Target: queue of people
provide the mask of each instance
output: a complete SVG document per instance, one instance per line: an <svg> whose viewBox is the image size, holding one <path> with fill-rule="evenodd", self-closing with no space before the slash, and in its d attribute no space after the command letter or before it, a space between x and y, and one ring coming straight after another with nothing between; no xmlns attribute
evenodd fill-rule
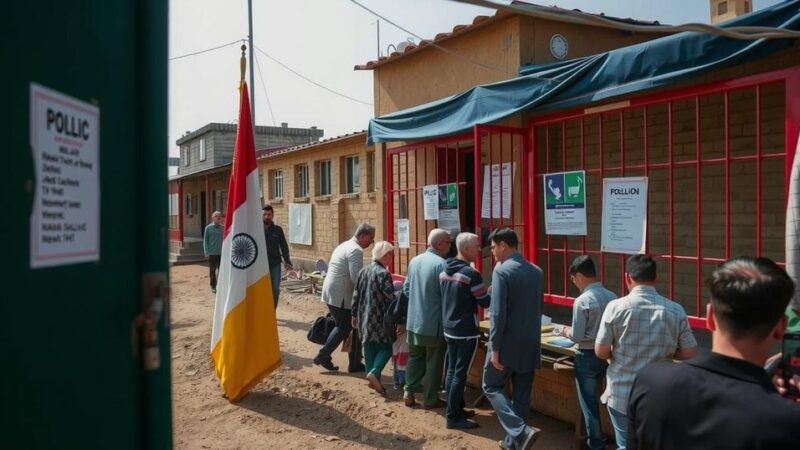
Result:
<svg viewBox="0 0 800 450"><path fill-rule="evenodd" d="M574 361L576 389L587 432L587 446L591 449L605 448L600 419L600 402L607 407L618 449L753 448L796 448L792 425L800 424L800 403L786 398L800 387L800 376L787 381L780 376L770 377L764 368L771 351L789 326L799 328L800 303L794 297L795 285L783 269L767 258L733 258L716 269L708 283L711 296L706 315L713 342L711 352L700 352L683 307L656 292L657 261L647 255L634 255L627 259L624 276L628 294L620 297L603 286L592 258L584 254L572 260L567 275L581 293L574 301L571 324L555 331L577 343ZM507 436L497 443L501 449L528 450L542 432L529 425L530 397L536 369L540 368L544 272L520 255L517 235L511 228L496 229L487 237L496 262L489 285L473 265L483 255L479 236L464 232L454 239L447 230L435 229L428 234L428 248L409 262L407 276L399 291L389 270L395 248L387 241L374 242L375 227L362 223L351 238L334 249L321 294L336 325L312 362L332 372L339 369L332 363L331 353L351 335L348 372L364 372L369 387L382 396L387 394L380 377L387 363L393 359L395 388L402 388L406 407L443 408L447 429L478 428L474 411L465 408L464 389L480 338L478 307L486 308L490 321L482 388ZM281 257L290 265L288 253L279 242L284 233L268 220L265 207L265 233L270 232L281 256L275 258L278 271ZM363 251L373 244L372 263L363 268ZM604 378L606 388L599 399L595 392ZM446 401L439 397L443 374Z"/></svg>

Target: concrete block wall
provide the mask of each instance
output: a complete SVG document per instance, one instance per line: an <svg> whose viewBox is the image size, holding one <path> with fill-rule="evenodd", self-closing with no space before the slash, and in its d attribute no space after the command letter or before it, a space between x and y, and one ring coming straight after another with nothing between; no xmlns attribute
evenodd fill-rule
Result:
<svg viewBox="0 0 800 450"><path fill-rule="evenodd" d="M338 244L352 236L358 224L365 223L376 224L378 216L384 212L378 201L381 197L382 177L378 177L378 184L372 192L368 192L371 167L368 163L370 153L375 151L374 146L366 146L364 136L360 134L351 138L324 143L290 152L271 155L258 161L263 177L264 202L272 205L275 212L275 221L285 229L288 222L288 203L308 203L312 205L312 245L290 244L290 254L294 263L311 269L317 259L328 261L333 250ZM360 192L345 194L342 174L345 170L345 159L349 156L359 156L360 176ZM331 160L331 195L318 196L319 162ZM295 197L296 186L295 181L298 167L307 163L309 170L309 191L312 195L305 197ZM283 169L283 197L279 199L272 198L269 170ZM365 263L371 261L371 247L364 251ZM381 170L382 159L376 158L376 169ZM379 228L375 240L384 239Z"/></svg>

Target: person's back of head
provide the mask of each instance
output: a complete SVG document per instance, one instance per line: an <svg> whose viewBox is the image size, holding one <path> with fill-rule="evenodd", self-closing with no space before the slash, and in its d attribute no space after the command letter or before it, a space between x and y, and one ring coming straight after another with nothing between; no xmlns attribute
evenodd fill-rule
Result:
<svg viewBox="0 0 800 450"><path fill-rule="evenodd" d="M794 284L786 271L767 258L739 257L727 261L714 271L708 282L711 295L711 303L713 318L718 326L736 339L750 338L756 341L764 341L785 317L784 313L794 292Z"/></svg>
<svg viewBox="0 0 800 450"><path fill-rule="evenodd" d="M451 235L449 231L439 228L435 228L428 233L428 246L436 252L440 256L444 257L449 252L451 244Z"/></svg>
<svg viewBox="0 0 800 450"><path fill-rule="evenodd" d="M655 282L657 274L657 266L655 261L650 255L638 254L630 257L626 263L626 279L629 283L629 289L632 285L645 284L651 284Z"/></svg>

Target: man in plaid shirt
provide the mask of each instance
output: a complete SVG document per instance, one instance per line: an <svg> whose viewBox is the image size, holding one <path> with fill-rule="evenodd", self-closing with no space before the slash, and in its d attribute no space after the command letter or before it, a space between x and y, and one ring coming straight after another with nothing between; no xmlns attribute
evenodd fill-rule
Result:
<svg viewBox="0 0 800 450"><path fill-rule="evenodd" d="M693 357L698 351L697 343L689 326L686 314L682 306L658 294L654 286L657 271L655 262L649 255L634 255L629 258L626 264L625 281L630 294L610 302L603 314L595 343L595 352L598 358L609 360L606 389L601 398L607 405L614 430L618 449L625 450L627 426L627 402L633 382L638 372L650 362L671 359L683 360Z"/></svg>

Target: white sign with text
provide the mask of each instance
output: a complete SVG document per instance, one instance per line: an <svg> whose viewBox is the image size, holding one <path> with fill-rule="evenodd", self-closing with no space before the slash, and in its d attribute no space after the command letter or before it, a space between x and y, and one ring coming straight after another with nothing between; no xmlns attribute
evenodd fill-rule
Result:
<svg viewBox="0 0 800 450"><path fill-rule="evenodd" d="M98 107L33 83L30 87L30 143L33 154L35 178L36 182L33 207L30 222L30 263L32 268L55 266L99 260L100 229L99 212L100 201L99 178L99 135L100 111Z"/></svg>
<svg viewBox="0 0 800 450"><path fill-rule="evenodd" d="M602 236L601 241L601 251L608 252L631 254L644 253L646 247L647 213L647 197L648 177L627 177L623 178L603 178Z"/></svg>

